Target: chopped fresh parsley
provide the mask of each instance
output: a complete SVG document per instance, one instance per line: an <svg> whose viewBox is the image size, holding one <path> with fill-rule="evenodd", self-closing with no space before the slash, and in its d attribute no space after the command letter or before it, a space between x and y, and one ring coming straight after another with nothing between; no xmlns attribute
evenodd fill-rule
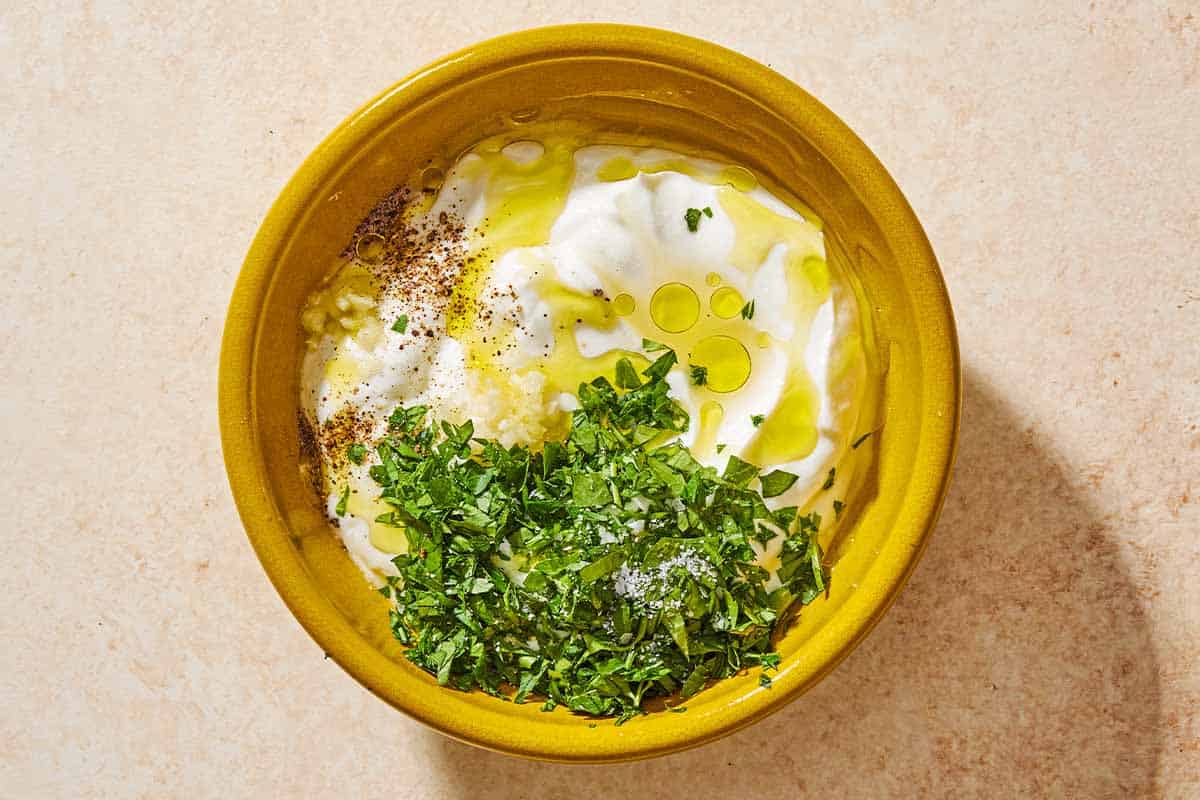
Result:
<svg viewBox="0 0 1200 800"><path fill-rule="evenodd" d="M343 489L335 508L335 512L338 517L345 517L350 491L349 483Z"/></svg>
<svg viewBox="0 0 1200 800"><path fill-rule="evenodd" d="M684 216L687 227L690 232L697 232L702 215L702 210L695 208L688 208Z"/></svg>
<svg viewBox="0 0 1200 800"><path fill-rule="evenodd" d="M755 309L755 301L752 299L741 308L741 317L744 319L749 320L754 317Z"/></svg>
<svg viewBox="0 0 1200 800"><path fill-rule="evenodd" d="M409 433L421 427L428 410L427 406L414 406L406 408L397 407L389 417L388 422L390 431L398 433Z"/></svg>
<svg viewBox="0 0 1200 800"><path fill-rule="evenodd" d="M778 667L771 636L791 620L796 607L819 596L828 584L817 540L820 518L792 507L770 510L753 484L759 468L732 455L723 474L694 460L686 448L661 436L687 431L689 416L668 394L666 373L676 361L673 350L665 353L631 381L632 364L619 368L620 389L603 377L581 385L566 440L546 442L538 451L474 437L473 425L430 421L424 408L396 409L371 471L390 510L375 521L403 528L409 549L393 561L400 575L389 578L391 631L407 647L406 656L446 686L504 696L520 703L535 697L544 711L563 705L575 712L626 720L642 713L646 699L675 695L681 702L714 681L749 667ZM769 529L786 531L777 573L781 585L770 592L752 546ZM783 485L777 471L760 479L765 484Z"/></svg>
<svg viewBox="0 0 1200 800"><path fill-rule="evenodd" d="M691 381L693 385L702 386L707 384L707 368L703 366L689 365Z"/></svg>
<svg viewBox="0 0 1200 800"><path fill-rule="evenodd" d="M835 519L839 518L845 506L844 502L838 500L834 500L832 504L833 509L835 514Z"/></svg>
<svg viewBox="0 0 1200 800"><path fill-rule="evenodd" d="M712 208L707 206L702 209L705 216L712 218L713 214Z"/></svg>
<svg viewBox="0 0 1200 800"><path fill-rule="evenodd" d="M856 439L851 445L852 449L856 449L868 439L873 433L873 431L869 431Z"/></svg>
<svg viewBox="0 0 1200 800"><path fill-rule="evenodd" d="M715 448L716 453L719 454L723 452L726 449L727 445L723 443L718 443Z"/></svg>
<svg viewBox="0 0 1200 800"><path fill-rule="evenodd" d="M836 471L836 467L831 467L829 471L826 479L822 485L820 490L827 490L833 487L835 481Z"/></svg>
<svg viewBox="0 0 1200 800"><path fill-rule="evenodd" d="M636 389L640 387L642 382L632 364L626 359L621 359L616 366L615 375L617 387L623 389Z"/></svg>
<svg viewBox="0 0 1200 800"><path fill-rule="evenodd" d="M751 416L751 421L754 427L759 427L765 420L765 415L761 414L756 414Z"/></svg>
<svg viewBox="0 0 1200 800"><path fill-rule="evenodd" d="M740 487L746 487L759 473L758 468L751 464L742 460L736 456L731 456L726 465L722 478L733 485Z"/></svg>
<svg viewBox="0 0 1200 800"><path fill-rule="evenodd" d="M406 314L400 314L391 327L392 330L398 333L404 333L406 330L408 322L408 318Z"/></svg>
<svg viewBox="0 0 1200 800"><path fill-rule="evenodd" d="M643 371L643 374L650 379L652 383L664 380L669 371L677 362L677 356L673 350L668 349ZM582 387L587 384L581 384L581 391L583 391ZM582 402L582 393L580 397Z"/></svg>
<svg viewBox="0 0 1200 800"><path fill-rule="evenodd" d="M643 337L642 344L642 349L646 352L655 352L669 349L666 345Z"/></svg>
<svg viewBox="0 0 1200 800"><path fill-rule="evenodd" d="M780 470L776 470L760 477L762 495L767 498L778 496L788 490L799 478L796 474Z"/></svg>
<svg viewBox="0 0 1200 800"><path fill-rule="evenodd" d="M759 683L760 687L768 689L772 688L772 679L765 674L760 674L759 679Z"/></svg>
<svg viewBox="0 0 1200 800"><path fill-rule="evenodd" d="M362 443L352 443L347 448L347 458L356 465L360 465L364 462L367 451L367 449Z"/></svg>

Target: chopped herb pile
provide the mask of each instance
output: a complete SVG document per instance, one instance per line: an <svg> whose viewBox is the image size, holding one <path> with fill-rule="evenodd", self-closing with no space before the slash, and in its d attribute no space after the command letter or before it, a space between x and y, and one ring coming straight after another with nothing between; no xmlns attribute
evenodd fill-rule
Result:
<svg viewBox="0 0 1200 800"><path fill-rule="evenodd" d="M580 713L618 717L619 723L643 712L648 698L674 696L680 703L707 683L752 666L771 671L779 666L771 635L786 622L795 602L808 603L825 590L827 579L817 542L818 514L799 515L795 507L769 510L762 499L785 491L797 477L777 470L760 478L758 468L732 456L723 474L697 463L683 446L661 440L688 428L688 414L669 397L665 375L677 361L674 351L666 351L640 374L626 360L617 370L618 388L602 377L579 387L579 401L566 442L547 442L539 452L473 437L473 426L430 422L424 407L397 408L370 475L383 487L382 497L393 509L378 521L404 527L410 549L393 560L400 574L380 590L393 601L392 631L407 647L407 657L446 685L464 690L477 689L520 702L537 695L547 711L560 704ZM785 531L777 589L766 591L767 572L756 564L752 541L764 542Z"/></svg>

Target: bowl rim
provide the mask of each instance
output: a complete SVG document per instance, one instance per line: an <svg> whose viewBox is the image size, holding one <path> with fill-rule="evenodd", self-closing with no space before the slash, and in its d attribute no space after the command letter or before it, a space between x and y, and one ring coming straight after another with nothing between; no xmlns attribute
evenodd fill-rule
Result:
<svg viewBox="0 0 1200 800"><path fill-rule="evenodd" d="M530 29L499 36L448 55L398 81L354 112L336 127L303 162L272 205L253 241L233 289L222 340L218 385L220 431L227 474L244 529L265 571L291 612L325 652L366 688L394 707L449 736L488 749L541 760L600 763L654 757L704 744L740 729L783 707L829 673L862 641L894 601L919 560L944 502L955 457L961 410L961 373L957 337L948 292L924 230L897 185L873 153L840 118L796 84L752 59L710 42L661 29L606 23L583 23ZM516 63L597 52L679 67L727 85L760 102L789 123L819 130L823 152L836 154L835 164L854 164L851 185L891 240L903 243L905 271L918 288L913 297L920 329L945 340L946 347L922 348L923 403L920 436L929 453L929 472L914 477L906 493L906 513L916 523L895 529L855 592L814 637L822 639L814 657L777 679L772 690L739 702L734 710L687 726L683 733L637 742L615 737L583 743L571 736L537 736L528 722L513 717L504 725L481 722L401 688L388 678L388 658L369 646L327 599L305 569L272 494L254 419L252 371L261 315L277 262L313 192L394 116L394 110L434 95L467 77Z"/></svg>

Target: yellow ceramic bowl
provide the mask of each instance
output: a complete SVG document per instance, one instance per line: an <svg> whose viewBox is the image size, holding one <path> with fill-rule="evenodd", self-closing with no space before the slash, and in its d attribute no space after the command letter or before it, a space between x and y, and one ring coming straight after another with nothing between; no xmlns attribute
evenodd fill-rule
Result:
<svg viewBox="0 0 1200 800"><path fill-rule="evenodd" d="M866 146L831 112L794 84L759 64L715 45L663 31L614 25L578 25L529 31L494 39L449 56L398 83L345 120L309 157L272 207L251 247L234 291L225 330L220 368L220 420L225 459L232 489L249 537L269 576L293 613L327 653L380 698L448 735L473 744L528 757L577 762L619 761L658 755L711 741L776 711L827 674L869 631L894 599L919 557L943 500L953 460L959 412L960 380L954 324L944 284L923 230L896 185ZM781 639L782 665L771 689L760 689L756 673L724 680L690 700L686 714L655 713L619 727L570 714L439 688L429 676L404 660L388 629L384 600L370 589L338 543L299 468L298 367L304 349L298 313L366 212L402 178L429 164L443 164L482 137L537 119L567 119L583 114L616 136L636 135L695 153L713 153L754 170L767 185L800 198L825 221L830 259L855 278L876 340L878 433L870 442L874 467L869 480L857 487L849 530L830 550L835 563L831 593L805 609L799 623Z"/></svg>

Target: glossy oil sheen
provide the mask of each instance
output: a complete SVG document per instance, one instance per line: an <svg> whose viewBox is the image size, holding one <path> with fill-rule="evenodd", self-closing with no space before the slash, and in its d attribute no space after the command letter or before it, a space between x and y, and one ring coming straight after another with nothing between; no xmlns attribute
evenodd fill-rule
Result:
<svg viewBox="0 0 1200 800"><path fill-rule="evenodd" d="M528 31L472 46L408 77L351 116L307 160L268 213L246 259L230 305L222 348L219 396L222 440L230 481L249 539L285 602L322 649L379 697L446 734L477 745L527 757L578 762L612 762L660 755L713 740L776 710L821 679L867 634L894 599L919 557L944 497L953 459L959 413L960 379L953 317L936 261L918 221L882 165L841 121L803 90L761 65L712 44L662 31L614 25L578 25ZM306 475L297 426L298 368L306 338L298 323L307 296L320 285L361 218L404 176L428 170L430 184L469 146L495 134L513 134L534 120L566 120L583 115L603 119L613 144L651 140L674 151L745 165L769 191L823 221L829 265L850 276L864 316L862 333L878 377L865 414L875 433L857 452L872 465L857 478L836 540L826 543L834 574L830 593L807 608L779 643L783 663L768 691L750 674L722 681L688 701L686 714L659 713L618 727L580 717L437 688L431 677L406 662L387 628L386 602L368 588L331 531ZM789 280L805 281L820 296L823 264L802 259L789 265ZM758 243L739 242L747 259ZM512 227L498 235L524 236Z"/></svg>

